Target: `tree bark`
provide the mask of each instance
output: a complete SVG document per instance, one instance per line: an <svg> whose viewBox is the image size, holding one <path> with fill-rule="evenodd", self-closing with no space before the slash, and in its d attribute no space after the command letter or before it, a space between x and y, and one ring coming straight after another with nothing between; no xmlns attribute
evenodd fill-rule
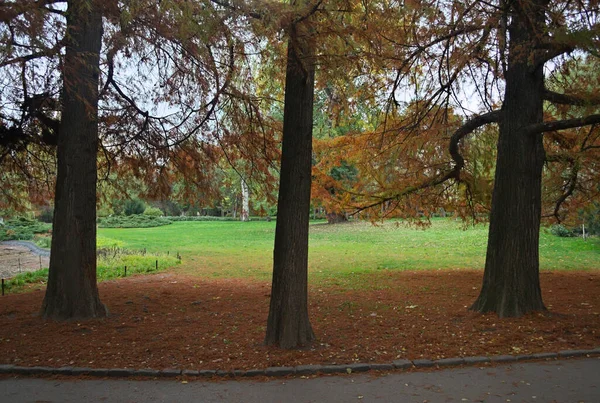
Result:
<svg viewBox="0 0 600 403"><path fill-rule="evenodd" d="M240 217L241 221L245 222L249 221L250 212L249 201L249 188L247 183L242 177L241 181L242 199L242 208Z"/></svg>
<svg viewBox="0 0 600 403"><path fill-rule="evenodd" d="M308 264L308 229L310 209L313 107L315 69L311 51L308 44L299 42L293 26L288 45L288 54L286 76L283 135L277 220L276 227L271 298L265 341L266 345L276 345L285 349L301 347L310 344L315 338L308 316L307 268Z"/></svg>
<svg viewBox="0 0 600 403"><path fill-rule="evenodd" d="M543 122L543 103L544 85L543 66L533 66L532 52L543 31L546 0L536 0L529 2L513 2L510 28L509 66L506 78L505 96L499 124L498 148L486 260L482 289L471 309L480 312L495 312L501 317L516 317L532 311L545 310L539 279L539 236L541 213L542 170L545 157L541 133L526 133L525 127Z"/></svg>
<svg viewBox="0 0 600 403"><path fill-rule="evenodd" d="M63 107L57 147L58 160L54 218L48 284L41 311L43 317L60 320L106 316L107 311L99 298L96 276L96 193L97 171L99 56L102 38L102 17L95 3L82 0L68 1L67 20L67 42L63 74Z"/></svg>

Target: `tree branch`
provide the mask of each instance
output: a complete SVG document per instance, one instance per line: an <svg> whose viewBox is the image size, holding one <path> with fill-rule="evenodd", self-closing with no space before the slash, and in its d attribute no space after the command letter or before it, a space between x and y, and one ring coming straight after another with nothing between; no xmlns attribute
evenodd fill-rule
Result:
<svg viewBox="0 0 600 403"><path fill-rule="evenodd" d="M528 135L533 135L551 131L560 130L564 130L572 128L576 128L584 126L592 125L600 123L600 114L593 114L586 117L562 120L546 122L531 125L525 128L525 133Z"/></svg>
<svg viewBox="0 0 600 403"><path fill-rule="evenodd" d="M544 99L551 102L555 104L567 105L578 106L593 106L600 105L600 97L580 97L575 95L563 94L546 89L545 89L543 95Z"/></svg>
<svg viewBox="0 0 600 403"><path fill-rule="evenodd" d="M395 194L388 196L382 196L376 201L368 205L359 207L354 206L355 210L352 214L374 207L393 200L398 200L405 196L426 188L439 185L453 178L460 182L460 172L464 166L465 162L459 151L459 144L460 140L477 129L488 124L498 122L501 116L501 110L495 110L484 114L476 116L469 120L453 133L450 139L449 150L451 156L454 162L454 166L450 169L437 175L414 186L410 186Z"/></svg>
<svg viewBox="0 0 600 403"><path fill-rule="evenodd" d="M211 1L219 6L223 7L232 11L240 12L252 18L257 19L261 19L264 17L261 13L253 11L248 11L236 6L232 4L228 1L218 0L209 0Z"/></svg>
<svg viewBox="0 0 600 403"><path fill-rule="evenodd" d="M501 110L495 110L485 114L477 116L469 120L458 129L454 133L451 137L449 147L449 151L455 163L455 166L453 170L458 171L464 167L464 159L459 152L458 147L459 141L467 135L471 133L478 128L490 123L494 123L499 121L501 116Z"/></svg>
<svg viewBox="0 0 600 403"><path fill-rule="evenodd" d="M26 55L17 57L7 60L0 62L0 68L3 67L14 64L25 62L43 57L50 57L56 55L64 45L64 40L60 40L51 48L44 49L38 52L36 52Z"/></svg>
<svg viewBox="0 0 600 403"><path fill-rule="evenodd" d="M0 4L0 22L5 23L9 23L15 18L33 9L39 9L45 6L52 4L63 3L67 0L41 0L33 1L21 0L14 2L9 3L4 0ZM52 12L56 12L58 10L49 9L48 11Z"/></svg>

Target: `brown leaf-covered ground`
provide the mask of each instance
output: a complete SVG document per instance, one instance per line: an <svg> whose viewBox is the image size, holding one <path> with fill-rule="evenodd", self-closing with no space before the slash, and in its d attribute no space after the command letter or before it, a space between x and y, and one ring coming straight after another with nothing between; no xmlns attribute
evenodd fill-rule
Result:
<svg viewBox="0 0 600 403"><path fill-rule="evenodd" d="M466 309L478 295L482 271L450 271L404 272L385 271L364 278L364 289L349 290L341 285L310 286L310 312L312 324L318 340L311 348L298 351L283 351L262 346L268 308L270 284L244 279L204 279L171 273L135 277L100 283L100 294L112 314L106 319L58 323L43 320L37 315L43 296L43 289L0 297L0 363L27 366L67 366L120 368L245 369L308 364L388 363L395 359L439 358L463 356L552 352L567 349L600 347L600 272L546 272L541 275L542 287L549 314L536 313L517 319L500 319L493 314L479 315Z"/></svg>

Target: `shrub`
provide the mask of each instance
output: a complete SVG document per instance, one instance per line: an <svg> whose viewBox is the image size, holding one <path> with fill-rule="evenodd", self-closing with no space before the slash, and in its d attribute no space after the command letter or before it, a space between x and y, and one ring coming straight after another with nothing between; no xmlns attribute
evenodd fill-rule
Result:
<svg viewBox="0 0 600 403"><path fill-rule="evenodd" d="M560 237L572 237L574 236L573 232L561 224L555 224L550 227L550 233L554 235Z"/></svg>
<svg viewBox="0 0 600 403"><path fill-rule="evenodd" d="M33 239L33 241L36 245L40 247L40 248L49 249L51 248L51 236L43 235L35 235Z"/></svg>
<svg viewBox="0 0 600 403"><path fill-rule="evenodd" d="M23 217L19 217L19 218L7 220L0 229L0 241L7 240L31 240L34 238L34 234L48 233L51 229L51 224L41 222Z"/></svg>
<svg viewBox="0 0 600 403"><path fill-rule="evenodd" d="M174 217L166 217L170 220L175 222L176 221L239 221L239 218L228 217L212 216L176 216Z"/></svg>
<svg viewBox="0 0 600 403"><path fill-rule="evenodd" d="M126 201L124 207L124 212L126 216L142 214L145 210L145 204L142 200L135 198L137 199L131 199Z"/></svg>
<svg viewBox="0 0 600 403"><path fill-rule="evenodd" d="M53 219L54 212L54 208L53 207L45 206L47 207L43 207L37 219L42 222L47 223L52 223Z"/></svg>
<svg viewBox="0 0 600 403"><path fill-rule="evenodd" d="M171 224L170 220L166 218L137 214L139 215L123 216L116 216L100 218L97 221L99 228L144 228L162 226Z"/></svg>
<svg viewBox="0 0 600 403"><path fill-rule="evenodd" d="M161 209L154 207L148 207L144 210L143 214L149 216L160 217L164 215Z"/></svg>

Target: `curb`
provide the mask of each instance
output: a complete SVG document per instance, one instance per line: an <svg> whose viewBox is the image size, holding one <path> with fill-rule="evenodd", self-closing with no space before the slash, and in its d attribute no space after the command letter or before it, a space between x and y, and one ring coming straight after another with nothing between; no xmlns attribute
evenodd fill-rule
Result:
<svg viewBox="0 0 600 403"><path fill-rule="evenodd" d="M435 360L424 359L408 360L404 359L396 360L391 363L356 363L345 365L302 365L294 367L271 367L263 369L239 370L226 371L222 370L195 370L168 368L162 370L146 369L63 367L25 367L8 364L0 365L0 374L27 375L48 375L110 377L120 378L129 377L162 378L172 378L182 376L190 378L231 377L252 377L256 376L281 377L293 375L302 376L322 374L347 374L372 371L406 370L414 368L420 369L427 368L441 368L446 369L463 365L472 366L488 363L511 363L529 360L543 360L600 356L600 348L585 350L563 350L556 353L540 353L524 355L505 355L446 358Z"/></svg>

